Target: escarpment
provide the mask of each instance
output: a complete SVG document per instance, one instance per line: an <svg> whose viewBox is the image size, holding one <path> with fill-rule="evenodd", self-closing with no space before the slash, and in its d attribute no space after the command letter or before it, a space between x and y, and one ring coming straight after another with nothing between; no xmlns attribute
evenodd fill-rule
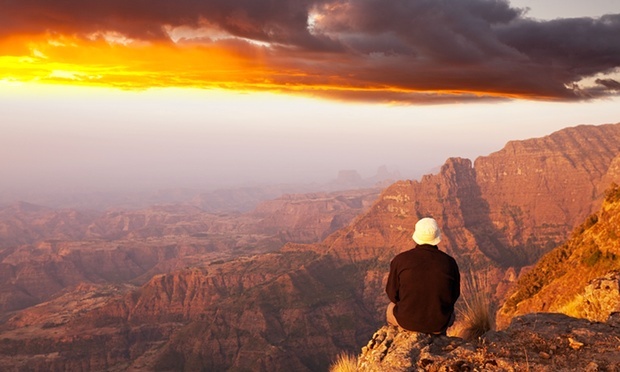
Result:
<svg viewBox="0 0 620 372"><path fill-rule="evenodd" d="M534 312L560 312L593 320L605 320L613 311L620 311L620 294L618 290L620 279L620 187L614 185L607 190L601 209L590 216L574 230L570 238L563 244L548 253L517 282L499 313L498 323L506 325L513 316Z"/></svg>

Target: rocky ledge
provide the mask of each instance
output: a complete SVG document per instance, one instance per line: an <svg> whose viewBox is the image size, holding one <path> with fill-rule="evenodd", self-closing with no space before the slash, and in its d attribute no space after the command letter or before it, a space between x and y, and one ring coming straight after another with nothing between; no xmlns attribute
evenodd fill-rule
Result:
<svg viewBox="0 0 620 372"><path fill-rule="evenodd" d="M505 330L489 332L474 342L468 342L458 337L434 336L407 331L391 326L384 326L375 333L358 358L358 370L391 372L402 371L533 371L620 371L620 313L613 313L606 322L592 322L555 313L537 313L516 317Z"/></svg>

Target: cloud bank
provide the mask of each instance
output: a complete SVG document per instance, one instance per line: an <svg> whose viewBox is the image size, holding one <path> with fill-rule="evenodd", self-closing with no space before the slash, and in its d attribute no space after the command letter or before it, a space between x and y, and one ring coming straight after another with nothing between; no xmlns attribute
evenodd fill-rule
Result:
<svg viewBox="0 0 620 372"><path fill-rule="evenodd" d="M488 99L579 100L619 95L620 89L617 76L620 71L620 14L610 14L597 18L575 18L546 21L528 18L525 10L512 7L504 0L225 0L112 0L108 1L88 0L11 0L0 2L0 56L13 56L26 49L36 63L44 59L87 69L104 63L109 70L90 73L91 80L106 84L106 76L119 67L129 72L115 77L116 84L134 85L145 76L163 75L145 85L202 85L261 90L296 92L334 98L388 102L449 102ZM96 61L66 51L72 43L82 48L112 48L121 56L118 61L106 61L103 51ZM214 51L235 61L214 63ZM37 50L23 40L39 40ZM132 82L130 71L138 71ZM122 64L123 60L139 62Z"/></svg>

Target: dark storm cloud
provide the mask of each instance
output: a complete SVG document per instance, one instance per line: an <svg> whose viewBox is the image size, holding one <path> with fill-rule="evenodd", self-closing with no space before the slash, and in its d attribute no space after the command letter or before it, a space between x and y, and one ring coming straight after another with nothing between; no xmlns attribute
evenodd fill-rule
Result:
<svg viewBox="0 0 620 372"><path fill-rule="evenodd" d="M557 72L573 79L607 71L620 66L620 14L604 16L598 19L586 18L560 19L544 22L539 22L531 20L521 20L497 29L498 36L501 41L522 53L532 62L542 66L549 65L560 67Z"/></svg>
<svg viewBox="0 0 620 372"><path fill-rule="evenodd" d="M619 93L612 77L599 75L612 73L620 67L620 15L607 15L600 18L579 18L544 21L525 18L523 10L514 8L505 0L225 0L126 0L98 1L0 0L0 34L54 32L83 35L100 31L115 31L136 39L153 40L167 39L166 27L210 25L232 36L272 43L267 60L276 68L300 71L307 77L305 84L351 86L355 92L345 90L328 92L330 96L358 98L370 86L368 98L381 101L381 87L387 87L383 100L416 101L419 96L434 96L437 91L453 93L455 97L483 97L510 96L537 99L577 99L592 98ZM598 84L592 87L577 85L582 78L599 76Z"/></svg>
<svg viewBox="0 0 620 372"><path fill-rule="evenodd" d="M613 79L596 79L595 82L611 90L619 90L620 92L620 82L617 81Z"/></svg>
<svg viewBox="0 0 620 372"><path fill-rule="evenodd" d="M427 0L394 0L389 2L376 0L343 1L334 10L324 12L327 16L321 24L323 31L346 42L353 49L364 52L408 54L422 58L430 58L444 62L466 62L484 59L493 54L502 54L510 52L494 36L490 31L492 24L509 22L518 17L520 12L510 8L506 2L500 1L463 0L457 1ZM400 45L399 49L393 49L393 45Z"/></svg>
<svg viewBox="0 0 620 372"><path fill-rule="evenodd" d="M600 73L609 73L620 66L620 15L608 15L597 19L587 18L538 21L525 18L521 10L512 8L504 1L466 0L419 0L415 1L397 0L392 1L368 0L364 1L341 1L319 24L319 29L342 43L351 51L360 55L356 68L351 73L368 83L379 82L408 89L470 91L484 93L502 92L507 95L546 99L578 99L589 98L615 93L598 87L580 87L574 84L583 78Z"/></svg>
<svg viewBox="0 0 620 372"><path fill-rule="evenodd" d="M116 31L133 38L148 40L167 38L164 26L199 26L205 20L229 32L233 35L263 41L313 45L319 38L311 37L307 30L307 21L308 9L321 0L270 0L266 1L246 0L113 0L109 1L93 0L74 0L58 1L36 0L3 0L0 4L0 34L23 33L55 32L88 34L99 31Z"/></svg>

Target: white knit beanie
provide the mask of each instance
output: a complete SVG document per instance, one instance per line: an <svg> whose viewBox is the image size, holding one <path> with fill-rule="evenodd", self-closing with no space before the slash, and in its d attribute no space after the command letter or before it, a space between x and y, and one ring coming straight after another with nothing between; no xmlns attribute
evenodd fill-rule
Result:
<svg viewBox="0 0 620 372"><path fill-rule="evenodd" d="M415 226L415 230L412 237L414 241L418 244L423 245L421 244L437 245L441 240L441 233L438 225L435 219L426 217L428 218L423 218L418 221Z"/></svg>

